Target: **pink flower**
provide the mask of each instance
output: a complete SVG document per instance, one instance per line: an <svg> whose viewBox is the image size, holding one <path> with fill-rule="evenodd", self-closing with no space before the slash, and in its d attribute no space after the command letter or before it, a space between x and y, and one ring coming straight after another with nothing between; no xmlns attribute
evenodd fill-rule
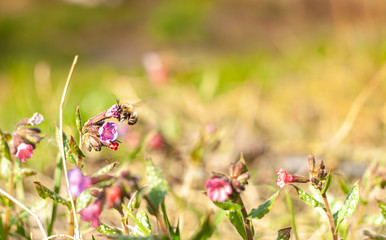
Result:
<svg viewBox="0 0 386 240"><path fill-rule="evenodd" d="M118 113L118 108L117 104L115 104L111 107L110 107L105 114L106 117L112 117L119 118L120 115Z"/></svg>
<svg viewBox="0 0 386 240"><path fill-rule="evenodd" d="M276 185L282 188L288 183L289 183L293 182L294 178L293 176L289 174L285 171L282 169L280 169L276 171L276 174L278 174L278 180L275 181Z"/></svg>
<svg viewBox="0 0 386 240"><path fill-rule="evenodd" d="M108 145L111 150L116 151L117 150L119 145L118 142L112 142Z"/></svg>
<svg viewBox="0 0 386 240"><path fill-rule="evenodd" d="M99 128L100 140L103 142L108 144L116 140L118 134L117 130L118 128L116 124L111 122L106 122Z"/></svg>
<svg viewBox="0 0 386 240"><path fill-rule="evenodd" d="M207 194L208 197L213 201L223 202L228 199L229 195L233 194L232 193L232 189L231 185L227 182L219 178L211 178L213 179L209 179L206 183L206 188L208 189Z"/></svg>
<svg viewBox="0 0 386 240"><path fill-rule="evenodd" d="M101 212L101 202L98 201L90 205L79 211L79 212L81 215L81 220L84 221L91 221L91 226L97 228L100 224L99 216Z"/></svg>
<svg viewBox="0 0 386 240"><path fill-rule="evenodd" d="M159 54L155 52L151 52L146 54L143 56L143 64L148 76L150 81L156 84L163 84L167 82L168 78L168 70Z"/></svg>
<svg viewBox="0 0 386 240"><path fill-rule="evenodd" d="M106 189L106 196L107 204L110 209L112 207L116 204L120 204L121 200L121 196L122 190L117 186L115 187L111 187Z"/></svg>
<svg viewBox="0 0 386 240"><path fill-rule="evenodd" d="M22 142L18 145L17 150L16 157L18 158L20 162L25 162L25 161L33 156L33 146L31 144L27 144L23 142Z"/></svg>
<svg viewBox="0 0 386 240"><path fill-rule="evenodd" d="M152 137L149 142L149 147L154 150L158 150L162 148L164 144L163 142L163 138L161 134L158 133Z"/></svg>
<svg viewBox="0 0 386 240"><path fill-rule="evenodd" d="M92 185L92 179L89 177L83 175L80 169L76 168L74 168L68 172L69 185L69 189L72 196L77 197L82 191L86 189Z"/></svg>

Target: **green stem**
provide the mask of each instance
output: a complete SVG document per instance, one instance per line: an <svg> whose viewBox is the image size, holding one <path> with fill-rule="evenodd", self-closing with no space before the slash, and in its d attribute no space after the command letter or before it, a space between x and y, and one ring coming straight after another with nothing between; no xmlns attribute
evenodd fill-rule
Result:
<svg viewBox="0 0 386 240"><path fill-rule="evenodd" d="M253 240L253 238L251 230L251 223L249 219L247 218L248 216L245 206L240 195L238 199L239 203L242 207L241 212L243 217L244 225L246 232L248 240Z"/></svg>
<svg viewBox="0 0 386 240"><path fill-rule="evenodd" d="M13 196L14 188L14 174L15 162L14 158L11 158L10 170L9 183L9 187L8 191L9 195ZM9 232L8 230L11 216L10 215L11 206L11 202L8 198L8 200L6 208L4 226L4 234L7 239L7 237Z"/></svg>
<svg viewBox="0 0 386 240"><path fill-rule="evenodd" d="M323 192L322 197L324 201L325 207L326 205L326 209L325 211L328 217L330 223L331 231L333 238L333 240L337 240L338 239L337 237L337 233L335 231L335 226L333 218L329 204L327 198L326 193L324 193Z"/></svg>
<svg viewBox="0 0 386 240"><path fill-rule="evenodd" d="M295 219L295 215L293 206L291 198L291 197L286 191L286 197L287 205L291 214L293 228L296 240L299 240L299 238L296 225Z"/></svg>

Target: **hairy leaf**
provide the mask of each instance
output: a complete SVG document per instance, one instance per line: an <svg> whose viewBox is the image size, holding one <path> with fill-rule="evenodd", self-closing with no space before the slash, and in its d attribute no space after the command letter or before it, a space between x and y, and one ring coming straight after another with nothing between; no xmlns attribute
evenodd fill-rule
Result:
<svg viewBox="0 0 386 240"><path fill-rule="evenodd" d="M147 195L147 196L150 201L152 205L152 207L148 207L149 212L154 215L156 213L154 213L152 208L153 206L155 209L154 210L158 211L160 203L162 202L166 194L168 189L168 185L165 178L164 178L162 174L157 168L151 160L152 159L146 159L146 175L149 186L149 191Z"/></svg>
<svg viewBox="0 0 386 240"><path fill-rule="evenodd" d="M239 204L230 202L213 202L216 206L224 210L235 211L235 210L239 210L243 207Z"/></svg>
<svg viewBox="0 0 386 240"><path fill-rule="evenodd" d="M105 235L116 235L121 233L120 231L112 228L102 223L101 223L99 227L96 228L97 231Z"/></svg>
<svg viewBox="0 0 386 240"><path fill-rule="evenodd" d="M68 207L69 208L71 208L71 204L70 201L66 200L58 194L52 191L43 185L39 182L35 181L34 184L37 191L40 197L41 197L44 199L48 198L47 197L58 203L62 204Z"/></svg>
<svg viewBox="0 0 386 240"><path fill-rule="evenodd" d="M114 162L106 166L101 169L96 173L92 176L94 177L98 176L103 175L109 172L113 169L118 165L119 165L119 162Z"/></svg>
<svg viewBox="0 0 386 240"><path fill-rule="evenodd" d="M379 207L384 218L386 221L386 203L382 202L384 201L378 200L377 199L378 207Z"/></svg>
<svg viewBox="0 0 386 240"><path fill-rule="evenodd" d="M134 226L135 230L131 232L130 236L142 236L151 235L152 232L150 222L148 216L145 211L144 211L141 209L139 209L136 215L136 218L138 222L142 225L142 227L146 229L146 231L144 231L137 225Z"/></svg>
<svg viewBox="0 0 386 240"><path fill-rule="evenodd" d="M70 136L69 146L70 148L70 153L75 154L80 157L86 157L85 155L81 150L78 145L73 136Z"/></svg>
<svg viewBox="0 0 386 240"><path fill-rule="evenodd" d="M321 192L321 194L325 194L330 186L332 182L332 176L331 171L329 171L326 181L323 188Z"/></svg>
<svg viewBox="0 0 386 240"><path fill-rule="evenodd" d="M252 209L252 211L248 214L248 218L251 219L256 218L261 219L264 215L268 213L272 207L280 191L281 190L279 190L270 197L265 203L260 205L257 209Z"/></svg>
<svg viewBox="0 0 386 240"><path fill-rule="evenodd" d="M350 217L355 211L357 207L359 200L359 187L358 182L356 182L350 192L347 196L342 206L334 215L334 221L337 227L336 226L336 230L337 232L341 222L346 218Z"/></svg>
<svg viewBox="0 0 386 240"><path fill-rule="evenodd" d="M76 204L76 209L79 210L84 208L91 202L92 198L92 197L90 189L86 189L80 193L77 197Z"/></svg>
<svg viewBox="0 0 386 240"><path fill-rule="evenodd" d="M301 200L302 200L309 205L313 207L322 207L320 208L326 209L325 208L324 204L320 202L310 195L301 189L293 185L292 185L296 190Z"/></svg>
<svg viewBox="0 0 386 240"><path fill-rule="evenodd" d="M9 147L7 142L1 130L0 131L0 153L5 159L10 160L11 160L11 156Z"/></svg>
<svg viewBox="0 0 386 240"><path fill-rule="evenodd" d="M244 240L248 239L247 236L246 231L244 226L244 222L242 214L240 210L236 210L238 211L226 211L226 214L228 218L232 224L236 229L239 234Z"/></svg>
<svg viewBox="0 0 386 240"><path fill-rule="evenodd" d="M290 238L291 227L287 227L289 228L284 228L279 230L278 232L278 236L277 236L276 240L289 240Z"/></svg>
<svg viewBox="0 0 386 240"><path fill-rule="evenodd" d="M82 126L83 126L80 114L80 109L78 104L76 109L75 116L75 121L77 129L78 130L81 135L82 133Z"/></svg>

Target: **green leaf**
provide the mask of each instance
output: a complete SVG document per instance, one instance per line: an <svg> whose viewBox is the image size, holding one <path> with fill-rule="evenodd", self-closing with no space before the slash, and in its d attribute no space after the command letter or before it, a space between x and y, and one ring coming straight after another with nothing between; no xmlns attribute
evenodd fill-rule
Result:
<svg viewBox="0 0 386 240"><path fill-rule="evenodd" d="M276 240L289 240L290 238L291 227L287 227L289 228L284 228L279 230L278 232L278 236L277 236Z"/></svg>
<svg viewBox="0 0 386 240"><path fill-rule="evenodd" d="M86 157L84 153L81 150L78 145L73 136L70 136L69 146L70 148L70 153L75 154L80 157Z"/></svg>
<svg viewBox="0 0 386 240"><path fill-rule="evenodd" d="M147 197L155 209L154 210L158 211L160 203L162 202L166 194L168 189L168 185L165 179L162 175L161 173L150 159L146 159L145 165L146 167L146 175L149 187L149 191L147 195ZM149 206L148 207L149 213L153 214L154 215L153 209Z"/></svg>
<svg viewBox="0 0 386 240"><path fill-rule="evenodd" d="M235 211L235 210L239 210L243 207L239 204L230 202L213 202L216 206L224 210Z"/></svg>
<svg viewBox="0 0 386 240"><path fill-rule="evenodd" d="M136 215L136 218L138 222L142 225L142 227L146 229L146 231L142 231L142 229L137 225L134 226L135 230L131 232L130 236L142 236L151 235L152 232L150 222L148 216L145 211L144 211L141 209L139 209Z"/></svg>
<svg viewBox="0 0 386 240"><path fill-rule="evenodd" d="M236 229L239 234L244 240L248 239L247 236L246 231L244 226L244 222L242 214L240 210L236 210L238 211L226 211L226 214L228 218L232 224Z"/></svg>
<svg viewBox="0 0 386 240"><path fill-rule="evenodd" d="M80 193L76 199L76 209L79 210L84 208L91 202L92 198L91 192L90 189L86 189Z"/></svg>
<svg viewBox="0 0 386 240"><path fill-rule="evenodd" d="M338 177L338 180L340 188L345 195L346 195L350 192L350 188L348 184L343 178L344 177Z"/></svg>
<svg viewBox="0 0 386 240"><path fill-rule="evenodd" d="M378 207L379 207L384 218L386 221L386 203L382 202L384 201L378 200L377 199Z"/></svg>
<svg viewBox="0 0 386 240"><path fill-rule="evenodd" d="M301 200L302 200L310 206L315 207L322 207L320 208L326 209L325 208L324 204L320 202L307 193L301 189L293 185L292 185L296 190Z"/></svg>
<svg viewBox="0 0 386 240"><path fill-rule="evenodd" d="M337 227L336 228L336 233L342 221L346 218L350 217L355 211L357 207L359 200L359 187L358 182L356 182L350 192L347 196L342 206L334 215L334 221Z"/></svg>
<svg viewBox="0 0 386 240"><path fill-rule="evenodd" d="M66 161L67 161L75 165L77 165L77 163L75 157L71 154L71 150L69 146L69 141L65 133L64 132L60 133L59 128L60 127L56 126L56 139L58 147L60 146L60 138L62 135L63 141L63 146L65 154Z"/></svg>
<svg viewBox="0 0 386 240"><path fill-rule="evenodd" d="M97 231L105 235L110 235L108 236L115 235L122 233L118 230L112 228L102 223L101 223L99 227L96 228Z"/></svg>
<svg viewBox="0 0 386 240"><path fill-rule="evenodd" d="M1 156L1 162L0 173L1 177L7 181L9 180L10 173L9 168L10 170L10 162L11 164L10 160L7 159L3 156Z"/></svg>
<svg viewBox="0 0 386 240"><path fill-rule="evenodd" d="M213 215L209 214L208 214L205 219L196 233L191 239L192 240L202 240L207 239L211 237L215 229L215 227L211 216Z"/></svg>
<svg viewBox="0 0 386 240"><path fill-rule="evenodd" d="M77 129L78 130L81 135L82 133L82 126L83 126L80 114L80 108L78 104L76 109L75 116L75 121Z"/></svg>
<svg viewBox="0 0 386 240"><path fill-rule="evenodd" d="M2 222L2 216L0 216L0 239L6 239L4 232L4 230L3 226L4 226Z"/></svg>
<svg viewBox="0 0 386 240"><path fill-rule="evenodd" d="M325 194L330 186L332 182L332 177L331 170L330 170L327 177L326 181L324 185L324 187L321 192L321 194Z"/></svg>
<svg viewBox="0 0 386 240"><path fill-rule="evenodd" d="M164 201L162 201L161 204L161 211L163 215L163 219L166 227L169 231L170 235L171 236L173 240L178 240L180 239L179 226L179 222L177 225L176 231L173 230L173 228L170 223L166 210Z"/></svg>
<svg viewBox="0 0 386 240"><path fill-rule="evenodd" d="M41 197L44 199L46 199L48 197L54 201L58 203L62 204L66 206L70 209L71 209L71 205L70 201L66 200L58 194L52 191L43 185L39 182L35 181L34 184L37 191L40 197Z"/></svg>
<svg viewBox="0 0 386 240"><path fill-rule="evenodd" d="M95 177L98 176L103 175L109 172L113 169L118 165L119 165L119 162L114 162L106 166L101 169L91 177Z"/></svg>
<svg viewBox="0 0 386 240"><path fill-rule="evenodd" d="M1 130L0 131L0 153L2 156L8 160L11 160L11 156L9 147L7 142Z"/></svg>
<svg viewBox="0 0 386 240"><path fill-rule="evenodd" d="M280 191L281 190L279 190L270 197L265 203L260 205L257 209L252 209L252 211L248 214L248 218L251 219L256 218L261 219L264 215L268 213L272 207Z"/></svg>

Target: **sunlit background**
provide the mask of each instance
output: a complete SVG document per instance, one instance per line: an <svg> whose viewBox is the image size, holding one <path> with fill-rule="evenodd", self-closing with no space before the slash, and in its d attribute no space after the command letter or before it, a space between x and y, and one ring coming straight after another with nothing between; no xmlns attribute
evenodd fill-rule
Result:
<svg viewBox="0 0 386 240"><path fill-rule="evenodd" d="M78 138L75 126L74 113L78 103L84 121L111 106L117 101L137 104L140 122L131 128L120 124L120 148L116 153L105 149L100 153L91 153L86 160L85 171L90 174L97 168L113 161L121 162L120 169L128 169L143 176L143 151L152 157L183 202L172 206L178 214L171 216L176 221L180 217L184 240L193 234L204 214L214 207L201 192L211 171L226 172L228 165L243 153L252 173L250 185L245 194L247 205L255 208L274 192L275 169L284 168L295 173L306 174L306 155L313 153L351 184L360 178L373 160L385 165L386 127L386 70L382 67L386 59L386 4L383 0L327 1L295 0L291 1L251 0L236 1L172 0L157 1L145 0L72 0L64 1L34 0L0 1L0 130L12 132L19 119L32 116L34 112L41 112L46 119L41 128L46 136L26 165L40 172L34 179L52 179L56 159L55 124L59 122L59 105L67 75L75 55L80 55L71 80L64 108L65 133ZM263 239L272 239L279 228L290 225L290 218L282 216L287 210L283 197L268 218L255 222L256 235ZM308 219L307 215L312 209L302 208L300 202L298 208L299 230L303 240L325 232L326 224ZM213 239L236 238L237 234L225 218ZM360 228L377 229L377 225L369 220L358 227L352 235L361 240ZM374 192L371 200L384 198L384 194ZM31 188L30 194L37 199L36 191ZM58 226L58 232L65 231L66 226ZM336 196L342 196L336 184Z"/></svg>

